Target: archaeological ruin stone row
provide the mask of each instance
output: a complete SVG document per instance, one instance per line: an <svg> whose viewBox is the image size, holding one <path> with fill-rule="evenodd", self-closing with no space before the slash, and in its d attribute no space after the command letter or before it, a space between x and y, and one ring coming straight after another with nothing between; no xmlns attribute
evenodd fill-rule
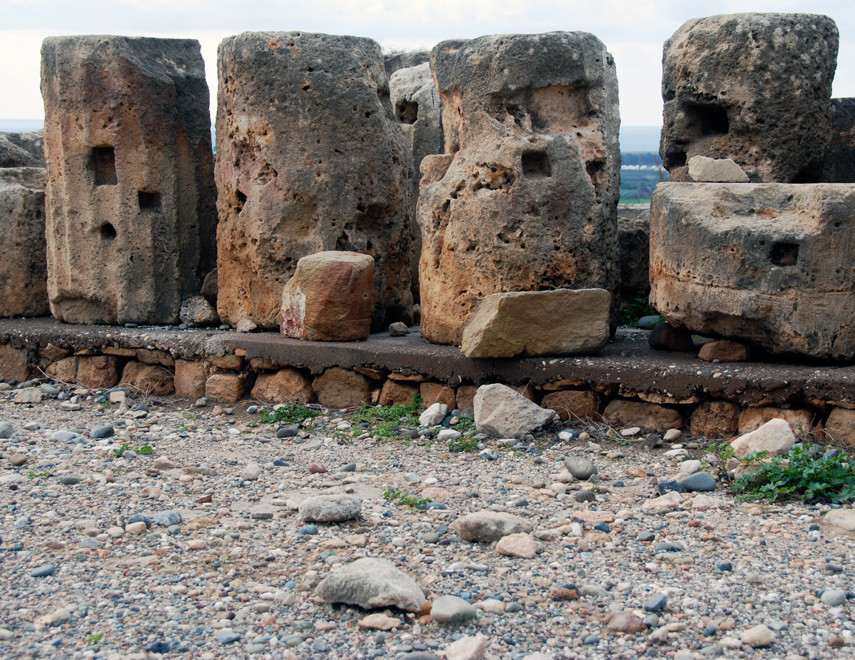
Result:
<svg viewBox="0 0 855 660"><path fill-rule="evenodd" d="M304 339L353 340L414 317L414 294L420 300L421 332L430 342L460 345L481 302L525 317L556 306L535 296L496 301L495 296L589 290L597 305L574 307L574 322L590 326L595 341L519 341L520 355L589 352L602 345L602 318L612 333L617 323L620 281L647 285L648 276L621 270L617 216L620 171L618 89L615 63L599 38L579 32L495 36L439 43L430 53L386 58L370 39L290 32L251 32L227 38L219 45L216 160L212 150L207 86L197 41L100 36L46 38L41 52L47 176L40 173L40 156L23 137L0 139L0 221L7 234L2 317L46 314L71 323L226 323L241 329L276 329ZM855 284L850 247L855 199L855 106L850 99L830 99L838 46L837 26L827 17L802 14L741 14L690 20L664 44L662 158L673 182L659 185L650 213L650 301L672 325L756 344L769 352L848 360L855 358ZM510 356L492 340L464 352L479 357ZM645 252L646 229L633 229L625 253ZM320 254L324 257L295 278L300 260ZM482 312L503 331L518 326ZM331 285L309 286L309 272ZM536 323L518 331L544 334Z"/></svg>

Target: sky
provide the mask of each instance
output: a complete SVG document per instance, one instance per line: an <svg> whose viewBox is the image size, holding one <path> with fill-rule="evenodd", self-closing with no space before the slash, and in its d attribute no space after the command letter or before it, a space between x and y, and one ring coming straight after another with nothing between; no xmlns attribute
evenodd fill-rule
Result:
<svg viewBox="0 0 855 660"><path fill-rule="evenodd" d="M601 39L615 58L619 80L621 123L631 126L660 126L662 107L660 92L662 45L688 18L749 11L801 12L824 14L835 20L841 37L833 93L834 97L855 97L855 0L816 0L812 2L732 0L677 1L615 0L425 0L169 0L0 0L0 119L40 119L44 114L39 88L40 44L46 36L85 34L116 34L134 36L194 38L200 40L213 105L216 98L216 47L223 38L246 31L298 31L356 35L377 40L385 51L427 49L446 39L471 38L491 34L535 33L561 30L590 32Z"/></svg>

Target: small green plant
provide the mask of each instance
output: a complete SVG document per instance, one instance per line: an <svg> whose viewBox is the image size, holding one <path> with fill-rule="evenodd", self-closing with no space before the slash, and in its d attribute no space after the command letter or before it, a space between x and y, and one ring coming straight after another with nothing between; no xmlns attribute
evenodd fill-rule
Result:
<svg viewBox="0 0 855 660"><path fill-rule="evenodd" d="M448 445L448 449L453 452L469 452L478 450L478 441L471 432L470 434L466 434L457 439L449 440Z"/></svg>
<svg viewBox="0 0 855 660"><path fill-rule="evenodd" d="M111 404L109 400L105 399L106 400L99 401L98 404L100 407L105 409L110 408Z"/></svg>
<svg viewBox="0 0 855 660"><path fill-rule="evenodd" d="M639 319L645 316L658 315L658 311L653 308L648 302L647 296L639 295L627 304L619 313L619 323L625 325L629 325L633 326L637 323Z"/></svg>
<svg viewBox="0 0 855 660"><path fill-rule="evenodd" d="M726 442L719 443L714 443L708 448L707 452L717 455L723 466L727 461L734 457L734 451L732 446Z"/></svg>
<svg viewBox="0 0 855 660"><path fill-rule="evenodd" d="M261 411L260 422L265 424L284 423L300 423L307 419L315 418L319 413L318 411L308 407L295 404L287 404L273 409L264 409Z"/></svg>
<svg viewBox="0 0 855 660"><path fill-rule="evenodd" d="M426 509L432 501L430 498L420 498L403 492L399 490L395 490L387 489L383 494L383 498L388 502L394 501L411 508L421 510Z"/></svg>
<svg viewBox="0 0 855 660"><path fill-rule="evenodd" d="M49 476L49 473L46 471L40 472L36 472L35 469L31 469L28 473L28 478L35 479Z"/></svg>
<svg viewBox="0 0 855 660"><path fill-rule="evenodd" d="M130 449L129 445L127 443L123 443L119 448L113 450L116 458L121 458L126 451Z"/></svg>
<svg viewBox="0 0 855 660"><path fill-rule="evenodd" d="M353 421L357 423L367 423L372 424L374 434L381 437L392 437L397 435L399 428L403 426L417 427L419 423L419 416L422 410L422 400L418 393L413 396L413 402L410 406L400 404L392 406L372 406L365 404L354 413Z"/></svg>
<svg viewBox="0 0 855 660"><path fill-rule="evenodd" d="M149 445L143 445L135 450L137 454L144 455L151 455L154 453L154 449Z"/></svg>
<svg viewBox="0 0 855 660"><path fill-rule="evenodd" d="M774 457L751 472L741 476L733 484L734 491L739 493L739 498L745 501L762 500L775 501L793 498L799 498L806 502L817 501L828 501L838 503L855 500L855 465L846 453L815 455L823 450L813 444L796 445L787 455ZM766 451L746 456L746 462L755 462L762 459Z"/></svg>
<svg viewBox="0 0 855 660"><path fill-rule="evenodd" d="M105 634L104 632L98 632L100 633L90 634L87 638L87 643L90 645L96 645L104 638Z"/></svg>

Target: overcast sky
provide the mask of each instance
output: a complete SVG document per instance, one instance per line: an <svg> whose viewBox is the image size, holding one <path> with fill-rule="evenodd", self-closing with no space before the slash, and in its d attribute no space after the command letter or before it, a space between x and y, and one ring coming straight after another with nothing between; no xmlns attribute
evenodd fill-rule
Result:
<svg viewBox="0 0 855 660"><path fill-rule="evenodd" d="M250 0L112 0L104 3L91 0L0 0L0 119L35 119L44 116L39 87L40 43L45 36L83 34L109 34L195 38L201 42L212 99L216 97L216 47L224 37L249 30L304 31L359 35L377 40L384 49L428 49L438 42L450 38L472 38L486 34L533 33L559 30L591 32L600 38L615 57L619 81L622 124L629 125L657 125L661 123L660 77L662 44L684 21L697 16L750 11L808 12L826 14L836 21L842 39L833 91L834 97L855 97L855 0L818 0L811 2L732 0L708 0L702 3L683 0L501 0Z"/></svg>

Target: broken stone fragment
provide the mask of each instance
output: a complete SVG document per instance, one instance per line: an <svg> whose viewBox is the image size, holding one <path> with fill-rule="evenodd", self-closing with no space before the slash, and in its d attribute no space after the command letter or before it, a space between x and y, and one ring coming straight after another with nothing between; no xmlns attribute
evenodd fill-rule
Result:
<svg viewBox="0 0 855 660"><path fill-rule="evenodd" d="M559 289L561 290L499 293L486 296L469 318L463 332L461 350L469 358L493 358L522 356L567 355L595 352L604 346L609 337L610 293L602 289L587 289L581 290Z"/></svg>
<svg viewBox="0 0 855 660"><path fill-rule="evenodd" d="M689 160L688 169L688 174L691 180L698 182L741 183L749 183L749 178L738 164L731 159L715 159L704 156L694 156Z"/></svg>
<svg viewBox="0 0 855 660"><path fill-rule="evenodd" d="M293 276L283 288L280 321L280 330L285 336L314 341L345 341L366 339L370 333L375 294L374 285L375 263L371 256L350 252L326 251L300 258Z"/></svg>
<svg viewBox="0 0 855 660"><path fill-rule="evenodd" d="M336 568L316 586L316 593L326 603L346 603L368 609L394 607L411 612L418 611L425 602L424 594L420 586L410 577L395 567L391 561L378 558L360 558L353 562Z"/></svg>
<svg viewBox="0 0 855 660"><path fill-rule="evenodd" d="M511 388L501 384L492 384L479 387L474 398L474 413L477 432L504 438L519 438L551 423L558 416L554 410L542 408Z"/></svg>

